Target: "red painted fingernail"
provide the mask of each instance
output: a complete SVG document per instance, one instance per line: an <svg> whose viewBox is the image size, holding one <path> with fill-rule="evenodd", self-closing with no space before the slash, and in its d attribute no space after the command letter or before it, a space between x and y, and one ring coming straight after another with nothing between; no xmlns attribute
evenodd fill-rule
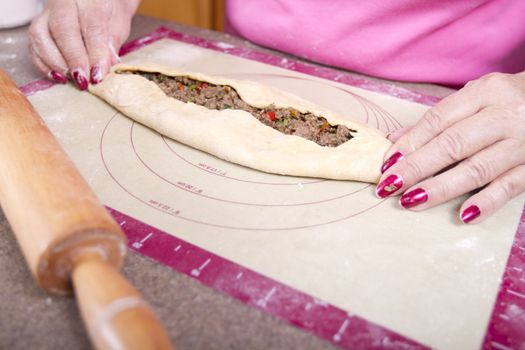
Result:
<svg viewBox="0 0 525 350"><path fill-rule="evenodd" d="M67 78L58 72L54 71L50 71L48 74L49 78L56 82L61 84L65 84L67 82Z"/></svg>
<svg viewBox="0 0 525 350"><path fill-rule="evenodd" d="M391 175L390 175L377 186L376 191L376 195L380 197L380 198L384 198L392 194L398 190L403 186L403 181L401 177L397 175L393 174Z"/></svg>
<svg viewBox="0 0 525 350"><path fill-rule="evenodd" d="M80 90L86 90L88 86L88 82L84 72L83 70L79 68L80 69L75 69L73 72L73 79L74 79L77 86Z"/></svg>
<svg viewBox="0 0 525 350"><path fill-rule="evenodd" d="M101 82L102 78L101 70L100 65L96 65L92 67L90 71L90 80L92 84L97 84Z"/></svg>
<svg viewBox="0 0 525 350"><path fill-rule="evenodd" d="M478 217L481 213L480 209L477 205L472 205L468 207L461 213L461 220L465 223L467 223L473 220Z"/></svg>
<svg viewBox="0 0 525 350"><path fill-rule="evenodd" d="M396 152L390 156L384 163L381 168L381 173L383 173L400 160L404 158L403 154L399 152Z"/></svg>
<svg viewBox="0 0 525 350"><path fill-rule="evenodd" d="M418 205L427 201L428 199L428 195L426 191L421 188L417 188L413 190L404 194L400 197L400 204L405 208L410 208Z"/></svg>

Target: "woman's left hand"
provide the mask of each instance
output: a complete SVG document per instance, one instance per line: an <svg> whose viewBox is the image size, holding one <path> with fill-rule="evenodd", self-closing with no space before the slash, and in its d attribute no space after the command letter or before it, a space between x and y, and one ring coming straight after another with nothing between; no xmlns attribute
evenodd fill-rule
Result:
<svg viewBox="0 0 525 350"><path fill-rule="evenodd" d="M379 197L401 194L400 203L403 207L418 211L432 207L474 190L480 190L461 204L460 219L466 223L476 223L482 221L516 196L525 191L525 73L513 74L492 73L469 83L465 87L444 99L426 112L418 123L404 132L394 133L390 138L394 143L385 156L385 163L382 168L383 174L377 187L376 192Z"/></svg>

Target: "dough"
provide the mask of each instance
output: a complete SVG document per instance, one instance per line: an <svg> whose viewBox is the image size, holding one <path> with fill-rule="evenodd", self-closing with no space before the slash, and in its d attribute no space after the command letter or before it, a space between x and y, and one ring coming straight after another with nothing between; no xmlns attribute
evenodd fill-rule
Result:
<svg viewBox="0 0 525 350"><path fill-rule="evenodd" d="M370 182L377 182L380 176L380 169L384 154L391 144L381 132L366 125L348 120L332 112L289 93L257 83L201 74L148 64L137 66L122 64L113 67L111 71L101 83L90 86L90 92L100 97L132 119L157 131L162 134L180 142L228 161L266 172L287 175ZM142 76L134 74L119 74L120 71L137 71L162 73L169 76L183 76L217 85L227 85L233 87L245 102L253 106L262 108L273 103L278 108L292 107L302 112L310 112L324 117L332 125L341 124L357 131L350 140L336 147L323 147L314 142L298 136L284 134L262 123L246 111L233 109L213 110L191 103L186 103L167 96L155 83Z"/></svg>

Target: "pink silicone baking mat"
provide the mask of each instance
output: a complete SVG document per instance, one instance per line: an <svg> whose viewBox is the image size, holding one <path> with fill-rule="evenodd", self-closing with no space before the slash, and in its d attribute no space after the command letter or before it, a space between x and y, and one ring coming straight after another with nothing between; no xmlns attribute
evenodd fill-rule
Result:
<svg viewBox="0 0 525 350"><path fill-rule="evenodd" d="M346 349L366 348L419 349L427 347L387 329L269 278L164 232L111 208L107 208L128 236L130 249L149 257L197 280L215 290L228 295L246 304L286 321L295 326ZM422 94L390 84L359 78L349 74L288 58L284 59L270 54L258 52L247 48L213 41L177 32L165 27L161 27L150 34L127 43L119 53L123 55L162 39L170 39L306 74L428 105L432 105L440 100L436 97ZM519 224L482 346L483 349L514 349L523 348L525 341L525 273L525 209ZM38 80L20 88L27 95L49 88L54 84L46 80ZM168 213L173 208L167 208L161 203L151 201L146 204Z"/></svg>

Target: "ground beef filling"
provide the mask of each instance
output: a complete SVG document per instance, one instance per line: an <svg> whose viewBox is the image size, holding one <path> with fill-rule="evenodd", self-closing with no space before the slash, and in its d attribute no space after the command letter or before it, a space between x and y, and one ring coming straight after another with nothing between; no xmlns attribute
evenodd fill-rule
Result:
<svg viewBox="0 0 525 350"><path fill-rule="evenodd" d="M247 111L264 124L285 134L299 136L315 142L321 146L336 147L351 139L356 131L342 125L331 125L324 117L315 115L311 113L302 113L292 108L276 108L273 104L264 108L254 107L243 101L235 89L226 85L216 85L181 76L173 77L158 73L136 72L130 72L142 76L156 83L168 97L172 97L184 102L191 102L212 109L220 110L229 109L238 109Z"/></svg>

